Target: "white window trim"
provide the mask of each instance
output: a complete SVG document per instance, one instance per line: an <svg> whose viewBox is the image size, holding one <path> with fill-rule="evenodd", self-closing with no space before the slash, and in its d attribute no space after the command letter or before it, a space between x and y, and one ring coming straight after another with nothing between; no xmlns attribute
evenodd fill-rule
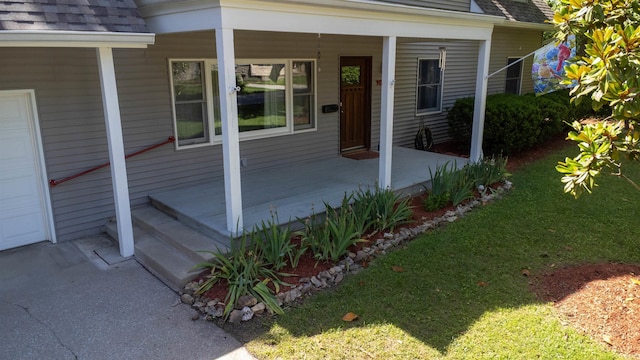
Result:
<svg viewBox="0 0 640 360"><path fill-rule="evenodd" d="M246 64L265 64L276 63L285 64L285 92L286 126L280 128L256 130L238 133L240 141L261 139L289 135L311 132L317 131L318 112L317 99L317 59L294 58L290 59L256 58L242 59L235 59L235 64L245 65ZM211 72L212 66L217 65L217 59L207 58L172 58L168 61L171 92L171 100L174 135L177 139L177 128L175 106L175 96L173 83L172 64L175 62L199 62L203 63L205 74L205 94L207 114L207 125L209 133L209 138L207 142L184 145L180 146L178 141L176 141L176 150L189 149L213 145L217 145L222 143L222 136L215 133L214 107L213 94L210 87L218 85L213 83ZM295 130L293 115L294 110L293 97L294 97L293 86L292 66L294 62L313 62L312 80L313 84L313 92L312 127L298 130Z"/></svg>
<svg viewBox="0 0 640 360"><path fill-rule="evenodd" d="M518 92L516 95L522 95L523 72L524 68L524 61L526 60L521 60L520 63L520 68ZM509 64L509 60L513 59L514 60L518 60L522 58L522 56L507 56L507 65ZM507 71L505 69L505 94L506 92L506 81L509 79L507 75Z"/></svg>
<svg viewBox="0 0 640 360"><path fill-rule="evenodd" d="M445 71L445 58L442 56L432 56L430 57L421 57L417 58L416 76L415 97L415 112L416 116L423 116L428 115L439 114L443 112L444 89ZM438 110L422 111L418 111L418 87L420 86L419 82L420 66L420 60L438 60L440 68L440 102Z"/></svg>

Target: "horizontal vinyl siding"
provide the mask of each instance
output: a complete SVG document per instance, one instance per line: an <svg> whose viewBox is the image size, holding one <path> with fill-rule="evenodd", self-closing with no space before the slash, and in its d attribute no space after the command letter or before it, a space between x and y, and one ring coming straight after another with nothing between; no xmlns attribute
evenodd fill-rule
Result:
<svg viewBox="0 0 640 360"><path fill-rule="evenodd" d="M0 90L21 89L34 89L45 155L47 176L51 179L59 179L108 161L107 143L96 55L95 49L3 48L0 58ZM62 185L50 189L53 212L58 239L62 241L96 233L114 211L110 172L104 169Z"/></svg>
<svg viewBox="0 0 640 360"><path fill-rule="evenodd" d="M415 6L429 8L469 12L470 10L470 0L380 0L383 2L404 5Z"/></svg>
<svg viewBox="0 0 640 360"><path fill-rule="evenodd" d="M446 118L446 110L454 105L455 100L461 97L473 96L475 91L475 78L477 67L478 43L473 41L423 42L418 43L401 41L398 45L397 54L394 114L394 144L400 146L413 147L415 137L422 119L431 130L436 143L448 140L448 124ZM446 47L446 60L443 87L443 112L434 114L416 116L416 92L418 65L418 58L438 58L440 53L439 47Z"/></svg>
<svg viewBox="0 0 640 360"><path fill-rule="evenodd" d="M493 32L492 41L492 46L489 73L492 73L507 65L507 58L518 58L528 54L542 46L542 35L541 31L524 30L496 27ZM532 61L533 57L530 56L523 61L522 76L521 94L524 94L533 92L533 83L531 75ZM506 69L489 78L488 87L488 94L504 93L505 89Z"/></svg>

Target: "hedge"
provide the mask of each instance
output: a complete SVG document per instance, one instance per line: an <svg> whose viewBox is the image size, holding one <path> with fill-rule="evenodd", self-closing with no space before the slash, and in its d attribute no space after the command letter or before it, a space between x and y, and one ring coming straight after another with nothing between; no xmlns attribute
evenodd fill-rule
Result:
<svg viewBox="0 0 640 360"><path fill-rule="evenodd" d="M530 148L566 131L566 123L570 123L576 119L594 115L590 102L584 101L580 106L576 106L570 102L568 91L559 91L537 97L532 94L523 95L503 94L488 95L486 104L485 123L483 141L483 150L486 155L511 155ZM473 117L474 97L458 99L448 112L449 132L454 142L466 148L470 146Z"/></svg>

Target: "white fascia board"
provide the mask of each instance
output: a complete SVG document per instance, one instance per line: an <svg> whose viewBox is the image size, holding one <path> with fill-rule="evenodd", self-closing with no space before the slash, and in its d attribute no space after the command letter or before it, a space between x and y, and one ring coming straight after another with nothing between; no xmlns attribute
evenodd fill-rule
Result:
<svg viewBox="0 0 640 360"><path fill-rule="evenodd" d="M177 12L165 12L161 14L153 15L145 18L146 26L155 33L161 34L209 30L223 27L220 21L221 8L203 8L201 9L195 9Z"/></svg>
<svg viewBox="0 0 640 360"><path fill-rule="evenodd" d="M127 33L105 32L62 31L49 30L35 31L7 30L5 31L0 31L0 47L40 47L91 48L109 47L112 48L145 48L155 43L155 34L149 33Z"/></svg>
<svg viewBox="0 0 640 360"><path fill-rule="evenodd" d="M466 39L486 39L494 25L504 22L503 17L424 8L358 0L328 0L322 1L312 0L273 0L269 1L241 0L210 2L199 0L145 5L140 9L151 31L157 33L169 33L227 28L242 30L317 33L347 35L445 38Z"/></svg>
<svg viewBox="0 0 640 360"><path fill-rule="evenodd" d="M225 8L222 13L222 27L242 30L294 32L366 36L394 36L398 37L431 38L472 40L483 40L490 38L494 23L471 24L458 20L430 19L419 16L405 15L392 17L381 14L355 14L341 13L329 14L305 13L252 9Z"/></svg>

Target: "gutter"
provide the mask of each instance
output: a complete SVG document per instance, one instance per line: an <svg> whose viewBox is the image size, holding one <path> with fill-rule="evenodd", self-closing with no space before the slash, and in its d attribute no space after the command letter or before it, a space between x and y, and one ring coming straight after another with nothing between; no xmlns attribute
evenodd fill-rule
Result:
<svg viewBox="0 0 640 360"><path fill-rule="evenodd" d="M66 31L44 30L6 30L0 31L0 47L45 47L88 48L110 47L111 48L145 48L155 43L155 34L151 33L100 32L94 31Z"/></svg>

